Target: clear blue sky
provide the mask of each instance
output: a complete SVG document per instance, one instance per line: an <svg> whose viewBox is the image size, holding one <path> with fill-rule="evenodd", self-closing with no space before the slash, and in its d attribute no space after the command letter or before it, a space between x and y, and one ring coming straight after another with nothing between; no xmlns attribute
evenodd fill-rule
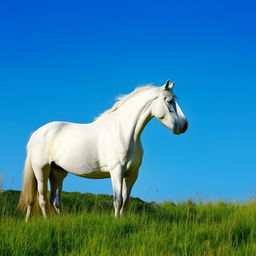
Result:
<svg viewBox="0 0 256 256"><path fill-rule="evenodd" d="M149 201L178 200L200 197L203 199L214 200L218 199L241 200L249 199L256 196L256 134L255 102L256 88L256 39L255 2L249 1L131 1L15 1L3 1L0 9L0 171L4 179L4 189L20 189L25 155L25 146L31 133L45 123L56 120L76 122L91 122L93 118L112 106L115 96L131 92L138 85L152 82L157 85L161 85L169 78L177 82L175 92L178 96L178 102L189 120L190 128L186 134L178 136L174 135L156 120L152 120L143 133L144 158L139 177L134 187L132 195ZM100 193L112 193L110 180L91 180L69 175L64 184L64 191L74 191Z"/></svg>

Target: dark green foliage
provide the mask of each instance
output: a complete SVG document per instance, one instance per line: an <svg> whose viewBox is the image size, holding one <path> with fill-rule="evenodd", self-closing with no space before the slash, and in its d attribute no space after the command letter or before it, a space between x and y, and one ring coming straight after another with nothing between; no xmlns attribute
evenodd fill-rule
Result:
<svg viewBox="0 0 256 256"><path fill-rule="evenodd" d="M241 204L223 202L209 203L195 203L191 200L176 204L169 202L159 204L145 202L137 198L131 198L130 205L125 217L118 219L113 218L112 196L106 195L96 195L88 193L63 193L63 216L52 215L46 220L39 216L35 217L28 223L24 223L24 215L16 210L19 195L19 191L6 191L0 194L0 256L45 255L73 255L77 256L90 255L140 255L194 255L198 256L203 255L249 255L256 255L256 204L252 202Z"/></svg>
<svg viewBox="0 0 256 256"><path fill-rule="evenodd" d="M21 216L21 214L20 212L16 210L20 194L20 192L18 191L10 190L6 190L8 191L0 192L0 216L4 216L15 217Z"/></svg>
<svg viewBox="0 0 256 256"><path fill-rule="evenodd" d="M94 212L102 213L104 212L109 213L113 211L113 197L109 195L101 194L97 195L89 193L82 194L77 192L68 192L70 193L63 192L63 208L64 212L69 213L76 213L85 212L85 211L89 213ZM136 213L140 213L145 212L149 213L154 211L157 206L155 203L147 203L143 201L138 198L131 198L130 201L128 211Z"/></svg>

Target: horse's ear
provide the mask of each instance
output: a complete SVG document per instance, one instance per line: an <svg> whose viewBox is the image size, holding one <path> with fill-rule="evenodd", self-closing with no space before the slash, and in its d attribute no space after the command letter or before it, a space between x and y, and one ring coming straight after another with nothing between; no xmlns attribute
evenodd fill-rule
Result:
<svg viewBox="0 0 256 256"><path fill-rule="evenodd" d="M174 86L175 82L176 81L172 82L169 86L169 87L171 90Z"/></svg>
<svg viewBox="0 0 256 256"><path fill-rule="evenodd" d="M174 87L175 82L170 83L170 80L167 80L165 85L162 86L163 91L164 90L171 89Z"/></svg>
<svg viewBox="0 0 256 256"><path fill-rule="evenodd" d="M165 85L162 86L163 91L164 90L167 90L168 89L170 84L170 80L167 80L165 84Z"/></svg>

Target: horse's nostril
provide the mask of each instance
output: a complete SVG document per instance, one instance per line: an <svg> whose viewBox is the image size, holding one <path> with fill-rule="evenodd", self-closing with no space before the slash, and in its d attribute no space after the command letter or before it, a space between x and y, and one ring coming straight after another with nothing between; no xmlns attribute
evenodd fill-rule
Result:
<svg viewBox="0 0 256 256"><path fill-rule="evenodd" d="M185 132L188 128L188 123L187 120L183 128L183 132Z"/></svg>

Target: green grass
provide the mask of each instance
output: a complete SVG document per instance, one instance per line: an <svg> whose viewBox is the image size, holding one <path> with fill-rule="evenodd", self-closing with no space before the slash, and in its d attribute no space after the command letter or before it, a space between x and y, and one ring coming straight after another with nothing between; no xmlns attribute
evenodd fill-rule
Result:
<svg viewBox="0 0 256 256"><path fill-rule="evenodd" d="M24 223L24 215L15 210L19 195L18 191L7 191L0 194L0 256L15 255L19 256L26 255L33 256L48 255L72 255L76 256L83 255L93 256L97 255L114 256L139 255L143 256L190 255L212 255L229 256L234 255L249 256L256 255L256 203L252 202L240 204L222 202L210 203L195 203L191 201L175 204L168 202L160 204L143 202L139 199L133 198L125 217L118 219L113 218L112 197L107 195L100 195L73 193L63 193L63 216L52 215L46 220L39 216L34 218L28 223Z"/></svg>

